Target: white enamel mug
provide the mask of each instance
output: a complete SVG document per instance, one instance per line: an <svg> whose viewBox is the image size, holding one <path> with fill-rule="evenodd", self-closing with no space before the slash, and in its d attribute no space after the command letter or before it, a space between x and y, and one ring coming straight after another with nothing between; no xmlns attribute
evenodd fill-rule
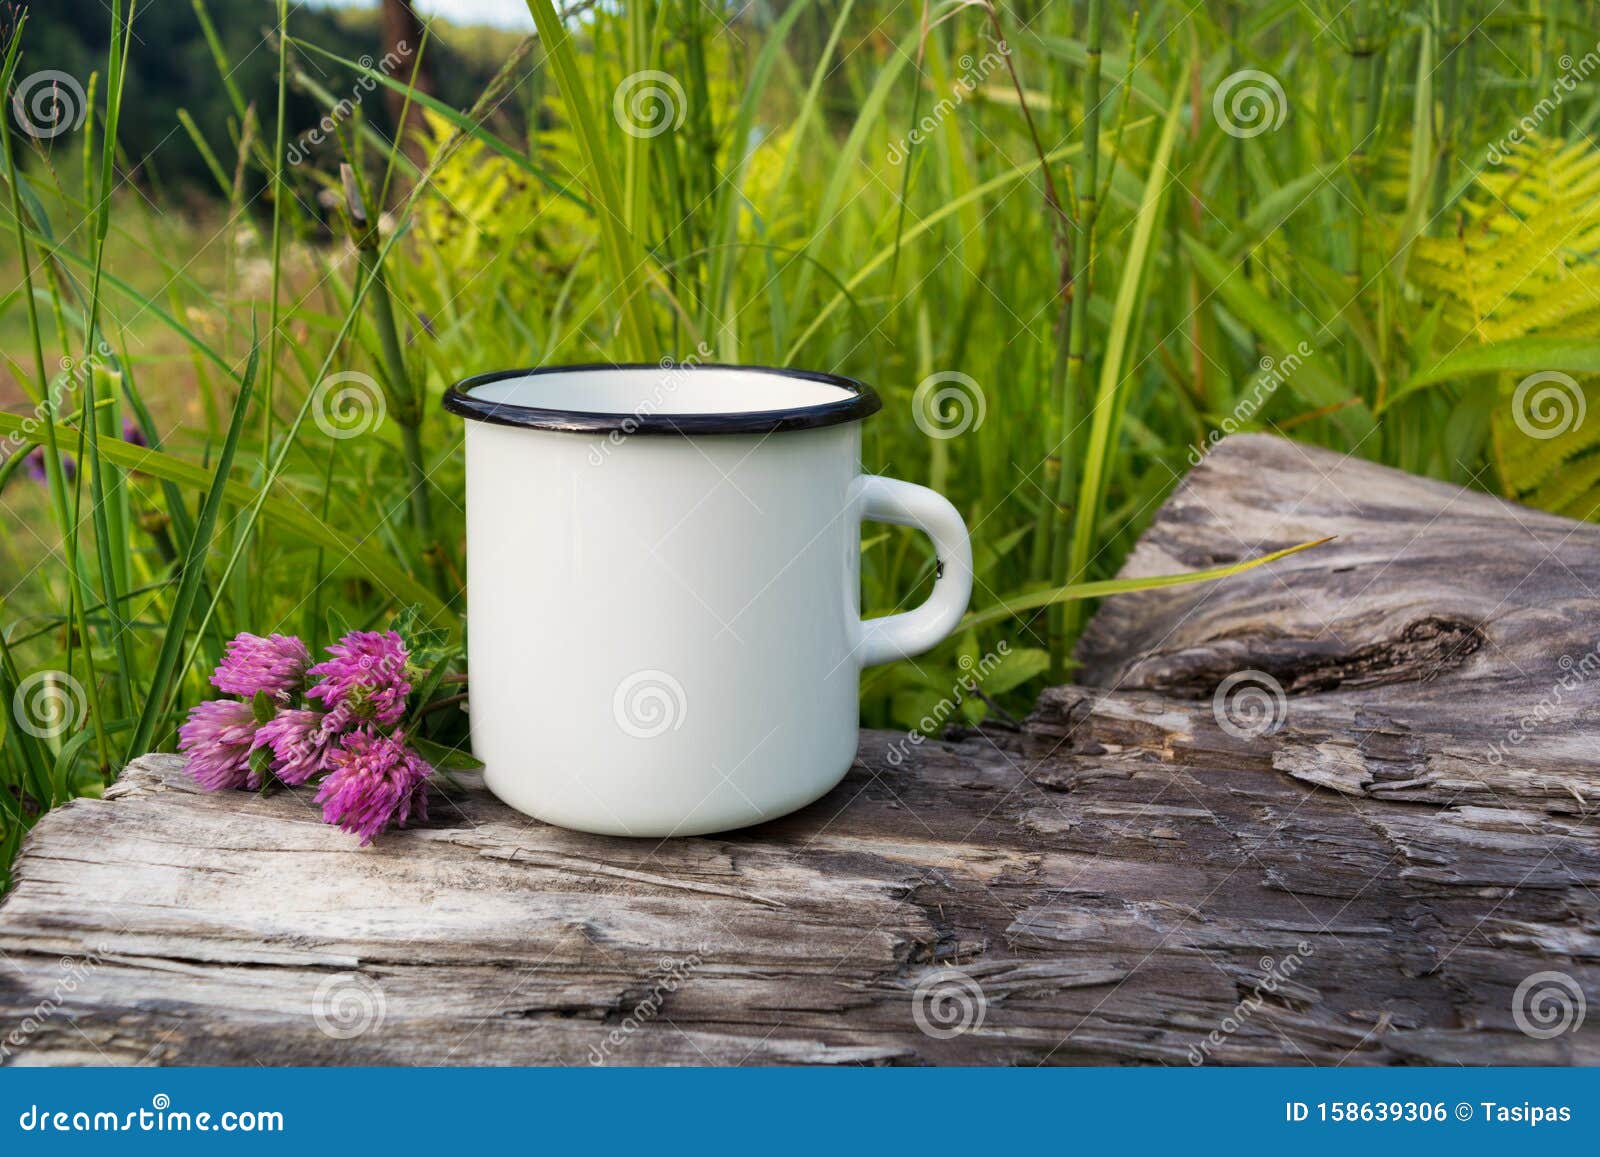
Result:
<svg viewBox="0 0 1600 1157"><path fill-rule="evenodd" d="M542 821L583 831L624 836L685 836L738 828L781 816L818 799L842 779L857 751L859 670L928 650L955 629L967 606L972 580L970 544L961 516L947 500L925 487L860 472L860 421L881 407L873 390L848 378L793 370L665 363L648 365L555 367L480 375L451 388L444 405L466 421L469 714L473 752L485 764L485 783L503 802ZM860 524L864 519L918 527L934 540L940 570L927 602L907 612L862 622L859 612Z"/></svg>

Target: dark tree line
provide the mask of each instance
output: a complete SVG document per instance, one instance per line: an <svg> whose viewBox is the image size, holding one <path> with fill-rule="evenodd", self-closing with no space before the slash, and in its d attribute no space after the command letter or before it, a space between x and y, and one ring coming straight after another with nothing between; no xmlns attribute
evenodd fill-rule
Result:
<svg viewBox="0 0 1600 1157"><path fill-rule="evenodd" d="M201 189L216 188L200 155L179 123L178 110L186 109L226 166L233 161L238 118L223 79L224 71L247 103L255 103L263 132L271 133L277 88L276 1L272 0L202 0L229 64L220 68L206 40L193 0L144 0L136 8L119 143L136 180ZM107 0L35 0L9 6L5 28L15 27L17 10L27 11L19 79L45 69L64 72L88 89L91 72L100 74L96 106L103 110L106 66L112 19ZM382 58L399 37L414 45L418 26L406 20L405 4L375 2L352 9L298 7L290 17L291 37L312 42L349 60ZM437 26L425 49L423 87L457 108L470 106L517 40L515 34ZM337 99L351 95L356 74L303 53L294 63ZM291 86L286 126L292 139L315 127L327 110L316 98ZM399 102L374 99L362 102L361 113L389 137ZM69 147L75 137L60 137L51 147ZM519 112L508 104L506 116Z"/></svg>

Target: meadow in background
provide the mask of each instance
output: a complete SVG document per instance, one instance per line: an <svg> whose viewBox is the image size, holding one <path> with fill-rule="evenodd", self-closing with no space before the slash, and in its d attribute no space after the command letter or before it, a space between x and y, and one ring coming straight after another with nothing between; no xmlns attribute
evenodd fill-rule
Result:
<svg viewBox="0 0 1600 1157"><path fill-rule="evenodd" d="M1600 429L1587 376L1600 370L1600 155L1592 144L1600 53L1588 6L1563 0L1109 5L1099 0L934 4L817 0L760 5L678 0L569 8L528 0L539 37L433 24L399 57L371 14L301 10L273 0L145 4L95 1L7 11L0 289L0 688L0 867L42 810L106 785L130 755L172 745L176 724L235 632L295 631L314 647L406 612L458 642L463 626L460 424L438 407L445 386L476 371L540 363L679 360L802 366L862 377L882 393L886 410L865 425L864 465L947 493L972 527L977 571L973 610L959 635L929 656L864 673L862 722L926 730L1023 711L1044 681L1069 677L1071 646L1090 606L1165 495L1225 432L1264 429L1588 519L1600 503ZM915 532L867 527L862 607L883 614L921 600L934 562ZM1293 543L1220 541L1193 568L1225 568ZM431 712L432 739L460 743L459 712ZM405 83L419 55L427 84Z"/></svg>

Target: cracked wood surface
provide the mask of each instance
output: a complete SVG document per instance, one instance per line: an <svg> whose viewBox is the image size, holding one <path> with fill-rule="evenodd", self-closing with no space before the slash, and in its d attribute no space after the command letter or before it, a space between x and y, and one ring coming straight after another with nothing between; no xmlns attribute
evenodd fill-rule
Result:
<svg viewBox="0 0 1600 1157"><path fill-rule="evenodd" d="M1600 749L1597 745L1600 530L1271 438L1227 439L1170 499L1124 570L1141 575L1210 565L1331 533L1337 542L1221 583L1109 599L1082 641L1080 684L1048 690L1021 732L969 733L912 746L896 733L864 732L858 762L838 789L802 813L741 833L656 843L578 835L526 820L478 789L435 805L430 826L382 837L368 850L315 820L306 791L263 798L200 793L172 755L136 760L103 800L79 800L43 818L29 838L0 917L0 1059L10 1063L1238 1063L1600 1063Z"/></svg>

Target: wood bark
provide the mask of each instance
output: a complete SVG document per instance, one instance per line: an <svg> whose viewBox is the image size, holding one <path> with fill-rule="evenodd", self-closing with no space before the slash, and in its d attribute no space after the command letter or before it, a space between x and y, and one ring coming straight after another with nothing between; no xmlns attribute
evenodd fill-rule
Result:
<svg viewBox="0 0 1600 1157"><path fill-rule="evenodd" d="M856 766L836 791L799 814L744 832L659 843L564 832L523 818L478 789L435 802L429 826L386 836L364 851L317 819L306 791L265 798L199 792L173 755L136 760L103 800L79 800L43 818L27 842L0 921L0 1056L25 1063L421 1064L750 1063L1566 1064L1600 1062L1600 726L1600 530L1282 440L1253 436L1227 439L1172 496L1124 569L1148 575L1207 566L1332 533L1336 542L1218 584L1172 588L1107 600L1081 643L1080 684L1048 690L1021 731L971 731L916 743L894 732L865 732Z"/></svg>

